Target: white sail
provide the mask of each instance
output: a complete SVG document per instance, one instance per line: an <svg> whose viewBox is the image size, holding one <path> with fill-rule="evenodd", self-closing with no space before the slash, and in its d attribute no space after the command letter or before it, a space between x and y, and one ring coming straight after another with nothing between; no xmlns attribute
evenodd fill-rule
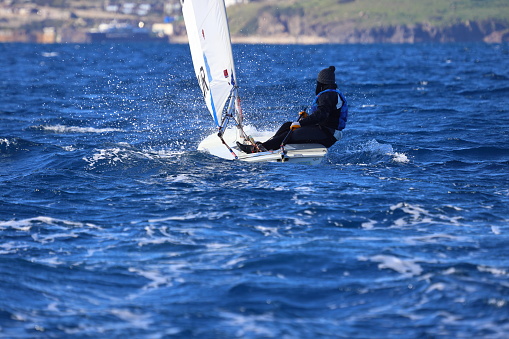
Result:
<svg viewBox="0 0 509 339"><path fill-rule="evenodd" d="M195 72L207 106L217 126L222 126L222 112L235 86L236 78L231 46L231 42L224 0L181 0L183 14L188 37Z"/></svg>

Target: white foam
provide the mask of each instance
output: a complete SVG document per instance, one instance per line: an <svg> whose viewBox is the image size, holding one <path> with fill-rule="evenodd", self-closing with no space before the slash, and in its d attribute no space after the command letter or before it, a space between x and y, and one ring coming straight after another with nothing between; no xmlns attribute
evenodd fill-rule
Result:
<svg viewBox="0 0 509 339"><path fill-rule="evenodd" d="M0 222L0 229L4 229L11 228L19 231L23 231L25 232L30 230L32 226L30 222L25 219L26 220L16 221L17 220L6 221Z"/></svg>
<svg viewBox="0 0 509 339"><path fill-rule="evenodd" d="M499 308L506 307L504 306L508 303L504 300L496 299L494 298L492 298L488 300L488 304Z"/></svg>
<svg viewBox="0 0 509 339"><path fill-rule="evenodd" d="M143 246L154 245L159 245L168 243L169 244L184 244L183 242L179 241L180 240L174 237L170 238L171 237L153 237L151 238L140 239L138 242L138 246L143 247Z"/></svg>
<svg viewBox="0 0 509 339"><path fill-rule="evenodd" d="M447 234L432 234L430 235L414 237L408 237L404 238L405 242L410 244L423 243L437 243L443 240L460 241L465 240L461 238L456 236L452 236Z"/></svg>
<svg viewBox="0 0 509 339"><path fill-rule="evenodd" d="M58 133L101 133L118 132L122 132L122 129L114 128L105 128L83 127L71 126L59 125L45 125L39 127L46 131L50 131Z"/></svg>
<svg viewBox="0 0 509 339"><path fill-rule="evenodd" d="M44 244L54 242L56 239L61 238L67 239L68 238L76 238L79 236L78 235L72 232L68 233L60 233L42 236L36 233L32 234L31 236L33 240Z"/></svg>
<svg viewBox="0 0 509 339"><path fill-rule="evenodd" d="M270 227L258 226L254 226L256 227L254 228L263 233L264 236L279 236L278 229L277 227Z"/></svg>
<svg viewBox="0 0 509 339"><path fill-rule="evenodd" d="M361 226L362 228L367 229L369 230L374 228L374 227L377 223L377 221L373 220L370 219L368 222L365 222L361 224Z"/></svg>
<svg viewBox="0 0 509 339"><path fill-rule="evenodd" d="M143 287L144 290L150 289L154 289L158 288L162 286L172 286L171 278L162 274L161 272L154 270L155 271L143 270L139 269L130 267L127 271L132 272L142 276L151 281L151 282Z"/></svg>
<svg viewBox="0 0 509 339"><path fill-rule="evenodd" d="M145 329L149 329L153 322L150 316L145 314L137 314L125 309L113 309L109 312L114 315L120 319L129 323L130 325L129 327Z"/></svg>
<svg viewBox="0 0 509 339"><path fill-rule="evenodd" d="M89 163L89 166L93 167L98 161L103 160L109 160L110 164L113 163L122 162L122 161L127 159L129 157L125 154L120 153L124 150L117 148L113 148L111 149L101 149L91 157L89 158L84 157L83 160L84 160Z"/></svg>
<svg viewBox="0 0 509 339"><path fill-rule="evenodd" d="M151 148L144 150L144 154L148 156L149 155L153 156L153 158L166 159L172 158L176 156L181 155L186 153L184 150L178 151L163 149L159 150L155 150Z"/></svg>
<svg viewBox="0 0 509 339"><path fill-rule="evenodd" d="M457 271L454 267L450 267L452 268L449 268L446 270L442 272L442 274L447 275L453 275L457 273Z"/></svg>
<svg viewBox="0 0 509 339"><path fill-rule="evenodd" d="M500 235L501 233L500 228L497 226L493 226L492 224L491 228L492 232L497 235Z"/></svg>
<svg viewBox="0 0 509 339"><path fill-rule="evenodd" d="M156 159L165 159L185 153L181 151L173 152L165 150L161 151L143 150L139 151L134 149L127 143L119 143L117 147L115 147L104 149L95 149L96 153L89 157L83 157L82 159L87 162L89 166L93 168L100 161L105 161L111 165L116 165L120 163L125 163L133 159L147 159L151 160Z"/></svg>
<svg viewBox="0 0 509 339"><path fill-rule="evenodd" d="M391 206L389 210L394 211L400 209L405 213L410 215L410 220L406 217L400 218L394 221L394 227L401 227L414 225L418 222L426 222L431 223L433 219L428 216L430 216L430 212L416 205L412 205L407 203L398 203L398 204Z"/></svg>
<svg viewBox="0 0 509 339"><path fill-rule="evenodd" d="M441 223L442 225L444 221L449 223L455 226L461 226L460 220L462 220L462 217L456 216L452 217L444 214L431 213L419 206L406 203L399 203L390 207L390 211L400 210L409 215L402 217L393 222L393 227L397 227L414 226L417 224L436 224Z"/></svg>
<svg viewBox="0 0 509 339"><path fill-rule="evenodd" d="M153 219L149 219L148 222L153 223L158 223L168 221L176 221L193 220L203 215L199 212L197 213L189 213L185 215L172 216L163 218Z"/></svg>
<svg viewBox="0 0 509 339"><path fill-rule="evenodd" d="M153 225L145 226L145 230L148 237L146 238L141 238L138 242L138 246L142 247L149 245L158 245L168 243L172 244L187 245L196 245L189 237L179 238L168 233L168 228L165 226L161 227L157 227ZM169 220L186 220L184 219L173 219L173 217L168 217L170 218L154 219L149 220L150 224L156 223L160 223ZM179 229L181 232L187 234L185 235L193 234L193 231L188 229Z"/></svg>
<svg viewBox="0 0 509 339"><path fill-rule="evenodd" d="M102 228L90 223L83 223L42 216L37 217L19 220L0 221L0 229L10 228L21 231L28 231L35 225L41 224L52 225L61 225L68 226L76 228L80 228L84 227L100 229Z"/></svg>
<svg viewBox="0 0 509 339"><path fill-rule="evenodd" d="M393 161L400 163L408 163L409 161L408 157L403 153L395 152L393 155L392 153Z"/></svg>
<svg viewBox="0 0 509 339"><path fill-rule="evenodd" d="M270 323L274 322L274 317L272 313L264 314L257 314L253 315L249 314L245 314L233 313L225 311L221 311L220 315L228 326L232 326L237 329L235 336L240 337L274 337L274 333L269 327L263 326L263 324ZM272 302L269 300L265 301L269 304Z"/></svg>
<svg viewBox="0 0 509 339"><path fill-rule="evenodd" d="M26 248L28 246L26 245L22 245L18 243L12 242L8 242L6 243L0 244L0 255L15 253L20 249Z"/></svg>
<svg viewBox="0 0 509 339"><path fill-rule="evenodd" d="M4 145L8 146L10 145L10 141L8 139L4 138L0 138L0 144L6 144Z"/></svg>
<svg viewBox="0 0 509 339"><path fill-rule="evenodd" d="M150 226L147 226L144 228L146 232L149 237L153 237L154 235L154 228Z"/></svg>
<svg viewBox="0 0 509 339"><path fill-rule="evenodd" d="M74 146L70 145L68 146L62 146L62 147L65 151L72 152L76 150L76 148Z"/></svg>
<svg viewBox="0 0 509 339"><path fill-rule="evenodd" d="M66 265L66 263L62 261L58 258L57 257L47 258L42 258L39 257L35 258L31 258L31 261L34 262L48 266L56 267L62 265Z"/></svg>
<svg viewBox="0 0 509 339"><path fill-rule="evenodd" d="M393 162L404 163L408 163L409 160L406 154L399 152L394 152L392 145L388 144L383 144L374 139L372 139L361 146L361 151L382 154L392 157Z"/></svg>
<svg viewBox="0 0 509 339"><path fill-rule="evenodd" d="M436 290L438 291L442 291L446 289L446 284L442 283L436 283L432 285L426 290L426 293L428 293L432 292Z"/></svg>
<svg viewBox="0 0 509 339"><path fill-rule="evenodd" d="M404 260L394 256L386 255L376 255L368 259L372 262L377 262L381 263L377 266L381 269L391 269L405 276L414 276L422 274L422 269L420 265L416 264L414 260ZM368 260L364 258L359 258L359 260L363 261Z"/></svg>
<svg viewBox="0 0 509 339"><path fill-rule="evenodd" d="M504 269L495 268L495 267L478 266L477 269L481 272L485 272L490 273L497 276L506 276L508 275L508 271Z"/></svg>

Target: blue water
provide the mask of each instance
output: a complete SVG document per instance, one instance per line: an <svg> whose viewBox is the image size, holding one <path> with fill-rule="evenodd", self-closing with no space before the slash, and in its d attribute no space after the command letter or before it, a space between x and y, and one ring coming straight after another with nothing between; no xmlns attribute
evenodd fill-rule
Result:
<svg viewBox="0 0 509 339"><path fill-rule="evenodd" d="M297 112L312 102L316 74L322 68L335 64L339 86L349 100L351 113L345 134L318 166L267 163L251 164L221 159L197 150L200 141L215 131L193 74L187 45L56 45L0 44L0 337L11 338L439 338L507 338L509 334L509 50L508 44L267 46L233 45L246 123L259 131L272 131L282 122L297 118Z"/></svg>

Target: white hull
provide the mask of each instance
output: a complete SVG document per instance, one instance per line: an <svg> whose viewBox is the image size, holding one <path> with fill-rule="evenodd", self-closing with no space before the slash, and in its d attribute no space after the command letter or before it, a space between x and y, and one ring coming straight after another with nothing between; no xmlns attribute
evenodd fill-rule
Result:
<svg viewBox="0 0 509 339"><path fill-rule="evenodd" d="M289 144L285 146L286 155L282 155L281 151L279 150L246 154L236 147L233 148L237 155L239 160L249 162L285 162L303 164L315 165L320 163L322 159L327 153L327 148L319 144Z"/></svg>

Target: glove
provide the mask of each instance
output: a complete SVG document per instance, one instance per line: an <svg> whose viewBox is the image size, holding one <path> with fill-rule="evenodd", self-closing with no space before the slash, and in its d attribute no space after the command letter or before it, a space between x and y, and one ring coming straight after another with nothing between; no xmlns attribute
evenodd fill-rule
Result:
<svg viewBox="0 0 509 339"><path fill-rule="evenodd" d="M293 122L290 127L290 130L294 131L296 129L301 127L300 123L298 122Z"/></svg>
<svg viewBox="0 0 509 339"><path fill-rule="evenodd" d="M300 118L303 119L308 117L309 116L307 112L305 111L301 111L300 113L299 111Z"/></svg>

